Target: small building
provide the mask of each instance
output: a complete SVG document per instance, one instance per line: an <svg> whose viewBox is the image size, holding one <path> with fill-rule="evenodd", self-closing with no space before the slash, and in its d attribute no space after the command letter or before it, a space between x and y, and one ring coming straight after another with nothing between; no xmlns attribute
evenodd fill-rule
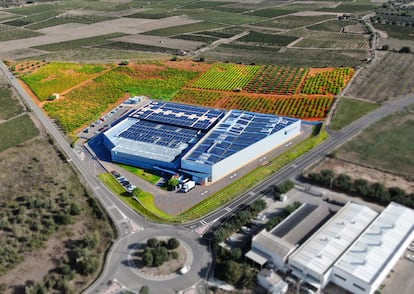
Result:
<svg viewBox="0 0 414 294"><path fill-rule="evenodd" d="M252 238L252 243L251 250L244 255L261 266L268 262L273 264L279 270L287 270L286 264L288 256L310 235L333 214L328 208L308 203L304 203L284 220L269 232L265 229Z"/></svg>
<svg viewBox="0 0 414 294"><path fill-rule="evenodd" d="M275 294L283 294L287 292L288 288L288 283L284 282L282 278L272 270L267 269L263 269L258 273L257 278L258 283L261 287L265 288L268 292L268 293Z"/></svg>
<svg viewBox="0 0 414 294"><path fill-rule="evenodd" d="M366 293L374 293L379 287L381 283L401 256L414 237L414 210L395 203L390 203L378 217L371 224L342 256L335 264L333 268L332 282L340 286L353 293L359 294Z"/></svg>
<svg viewBox="0 0 414 294"><path fill-rule="evenodd" d="M366 206L352 202L349 202L343 207L327 222L293 253L288 257L288 264L294 276L318 289L324 288L330 280L333 265L374 220L379 214Z"/></svg>

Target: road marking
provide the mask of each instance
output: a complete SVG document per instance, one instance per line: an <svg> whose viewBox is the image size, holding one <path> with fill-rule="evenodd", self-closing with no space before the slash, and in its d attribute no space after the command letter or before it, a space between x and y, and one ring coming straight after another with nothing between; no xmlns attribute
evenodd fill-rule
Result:
<svg viewBox="0 0 414 294"><path fill-rule="evenodd" d="M202 225L206 225L208 223L206 221L202 220L200 220L200 222Z"/></svg>
<svg viewBox="0 0 414 294"><path fill-rule="evenodd" d="M230 212L232 209L228 207L225 207L224 210L227 210L225 211Z"/></svg>

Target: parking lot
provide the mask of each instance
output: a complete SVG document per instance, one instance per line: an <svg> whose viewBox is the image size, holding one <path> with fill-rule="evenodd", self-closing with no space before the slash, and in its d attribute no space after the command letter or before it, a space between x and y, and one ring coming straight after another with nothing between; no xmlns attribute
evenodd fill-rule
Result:
<svg viewBox="0 0 414 294"><path fill-rule="evenodd" d="M383 284L384 286L382 290L379 290L384 294L409 294L413 293L414 285L413 273L414 271L414 262L409 260L405 257L407 254L414 255L414 252L406 250L394 267L385 279L384 278Z"/></svg>

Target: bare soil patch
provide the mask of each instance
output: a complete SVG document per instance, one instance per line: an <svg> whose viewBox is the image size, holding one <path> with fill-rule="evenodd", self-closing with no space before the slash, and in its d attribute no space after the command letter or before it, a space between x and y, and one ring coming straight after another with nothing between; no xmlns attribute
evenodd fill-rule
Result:
<svg viewBox="0 0 414 294"><path fill-rule="evenodd" d="M351 178L356 179L364 179L370 182L378 182L383 184L387 188L395 186L404 189L408 193L414 192L414 182L408 180L404 177L387 172L355 164L344 160L328 158L315 168L313 171L318 172L324 169L329 169L333 170L335 174L343 173L348 174Z"/></svg>

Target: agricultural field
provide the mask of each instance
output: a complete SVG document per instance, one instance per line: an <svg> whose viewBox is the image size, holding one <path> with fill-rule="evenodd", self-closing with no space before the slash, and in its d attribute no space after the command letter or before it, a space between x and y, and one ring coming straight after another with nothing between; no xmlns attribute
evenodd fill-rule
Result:
<svg viewBox="0 0 414 294"><path fill-rule="evenodd" d="M23 108L15 96L11 88L10 87L1 85L3 86L0 86L0 121L5 120L7 120L23 112Z"/></svg>
<svg viewBox="0 0 414 294"><path fill-rule="evenodd" d="M254 23L266 20L261 17L250 15L235 13L215 11L208 11L199 14L195 14L193 17L197 19L212 23L218 23L230 25L238 25L250 23Z"/></svg>
<svg viewBox="0 0 414 294"><path fill-rule="evenodd" d="M214 64L207 72L202 75L195 81L191 85L192 87L197 88L205 89L224 90L231 91L244 88L249 82L257 72L260 68L260 66L248 66L233 64L227 63L229 64Z"/></svg>
<svg viewBox="0 0 414 294"><path fill-rule="evenodd" d="M31 24L26 26L28 29L35 30L39 30L41 29L50 27L69 23L73 23L90 24L101 22L113 19L112 17L99 16L95 15L63 15L65 16L61 16L48 19L47 20Z"/></svg>
<svg viewBox="0 0 414 294"><path fill-rule="evenodd" d="M113 34L108 34L87 38L78 39L70 41L66 41L57 43L53 43L45 45L37 46L31 48L47 51L53 51L51 52L76 49L78 48L92 46L98 46L107 43L111 42L109 39L125 36L127 34L119 33L111 33Z"/></svg>
<svg viewBox="0 0 414 294"><path fill-rule="evenodd" d="M284 67L278 66L266 65L261 67L257 74L248 84L244 89L245 90L250 93L267 94L284 94L288 95L292 94L296 94L299 92L305 77L310 69L300 68Z"/></svg>
<svg viewBox="0 0 414 294"><path fill-rule="evenodd" d="M75 133L80 128L100 117L104 112L111 108L122 100L134 95L143 95L159 99L164 99L169 100L183 86L200 73L194 70L187 70L174 68L174 63L170 66L155 64L139 64L126 67L118 67L90 81L83 86L74 89L68 92L63 99L59 99L45 103L43 107L47 113L61 125L66 133L70 135Z"/></svg>
<svg viewBox="0 0 414 294"><path fill-rule="evenodd" d="M307 29L311 30L322 31L330 32L334 32L338 33L343 31L344 27L358 23L354 21L344 20L331 20L333 21L328 21L313 25L307 27Z"/></svg>
<svg viewBox="0 0 414 294"><path fill-rule="evenodd" d="M286 46L297 39L297 37L293 36L277 34L263 33L258 32L254 31L250 31L249 34L237 39L236 43L243 42L251 43L256 43L256 45L263 44L269 45L272 46Z"/></svg>
<svg viewBox="0 0 414 294"><path fill-rule="evenodd" d="M60 93L95 77L110 67L97 64L92 64L86 65L71 63L51 63L40 68L32 73L27 73L21 76L22 80L29 85L31 90L36 94L40 101L46 101L53 93ZM17 63L16 68L18 73L21 67Z"/></svg>
<svg viewBox="0 0 414 294"><path fill-rule="evenodd" d="M412 134L414 126L414 114L407 110L387 117L376 123L364 131L357 137L340 148L337 153L337 157L359 164L363 164L372 167L390 171L399 174L406 175L411 177L414 173L414 142L412 139Z"/></svg>
<svg viewBox="0 0 414 294"><path fill-rule="evenodd" d="M383 24L375 23L377 24L373 24L375 28L379 30L384 31L388 34L389 37L404 40L409 40L413 41L414 39L414 28L405 26L388 24Z"/></svg>
<svg viewBox="0 0 414 294"><path fill-rule="evenodd" d="M379 52L380 60L373 65L364 69L357 75L344 95L348 96L361 98L377 102L382 102L391 100L403 95L414 92L414 81L409 74L406 74L414 71L414 56L411 54L401 54L389 52Z"/></svg>
<svg viewBox="0 0 414 294"><path fill-rule="evenodd" d="M335 16L329 15L304 16L288 15L259 23L260 26L269 27L281 29L291 29L305 27L324 21L328 20L335 19Z"/></svg>
<svg viewBox="0 0 414 294"><path fill-rule="evenodd" d="M339 130L368 113L374 110L379 107L379 104L374 103L345 97L340 97L339 103L335 111L331 121L329 127L334 130Z"/></svg>
<svg viewBox="0 0 414 294"><path fill-rule="evenodd" d="M38 130L31 119L28 114L23 114L25 115L18 116L0 124L0 138L5 138L0 141L0 152L9 148L15 145L20 144L38 135L39 131Z"/></svg>
<svg viewBox="0 0 414 294"><path fill-rule="evenodd" d="M22 28L17 28L12 26L8 26L0 24L0 41L7 41L12 40L29 38L38 36L42 35L41 33L29 30Z"/></svg>
<svg viewBox="0 0 414 294"><path fill-rule="evenodd" d="M305 83L302 89L302 93L307 94L331 94L338 95L346 85L356 71L352 68L336 68L328 71L318 72L314 74L310 73L306 79Z"/></svg>
<svg viewBox="0 0 414 294"><path fill-rule="evenodd" d="M333 96L316 96L296 95L291 96L261 95L249 95L243 93L239 94L228 92L226 93L222 92L202 91L186 89L181 91L172 99L173 101L225 109L238 109L270 114L275 114L296 117L311 120L320 120L325 118L334 100Z"/></svg>
<svg viewBox="0 0 414 294"><path fill-rule="evenodd" d="M148 35L159 36L172 36L186 33L197 32L206 30L219 28L223 26L224 25L208 22L198 22L200 23L195 23L170 27L166 28L149 31L148 31L142 34Z"/></svg>

